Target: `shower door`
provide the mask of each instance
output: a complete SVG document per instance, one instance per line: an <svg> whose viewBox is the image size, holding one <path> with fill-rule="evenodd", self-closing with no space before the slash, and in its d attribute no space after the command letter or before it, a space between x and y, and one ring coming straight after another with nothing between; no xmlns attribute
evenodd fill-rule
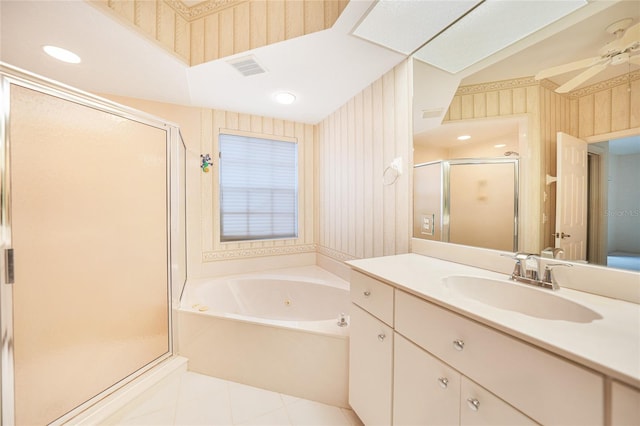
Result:
<svg viewBox="0 0 640 426"><path fill-rule="evenodd" d="M453 243L509 251L517 251L518 243L518 177L517 160L481 159L483 160L451 160L448 179L448 221L449 241Z"/></svg>
<svg viewBox="0 0 640 426"><path fill-rule="evenodd" d="M40 425L69 417L68 413L97 396L105 396L115 384L169 356L171 352L169 241L169 127L133 116L63 91L46 90L37 85L5 83L4 96L9 92L9 119L6 127L4 188L3 203L8 203L3 224L5 248L9 240L14 255L7 251L4 267L13 262L13 277L6 278L3 287L11 287L13 319L6 318L6 296L3 302L4 327L12 320L13 338L3 350L3 364L13 354L13 378L3 377L3 418L8 419L6 409L15 409L15 424ZM13 380L14 405L10 407L7 386Z"/></svg>

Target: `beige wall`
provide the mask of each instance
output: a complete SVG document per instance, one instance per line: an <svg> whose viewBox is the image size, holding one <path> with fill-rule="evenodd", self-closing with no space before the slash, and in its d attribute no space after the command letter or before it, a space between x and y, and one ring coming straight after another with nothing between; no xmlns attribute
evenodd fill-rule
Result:
<svg viewBox="0 0 640 426"><path fill-rule="evenodd" d="M250 0L206 1L192 7L187 7L179 1L159 0L89 0L95 5L119 18L159 44L192 66L250 50L263 46L330 28L347 5L348 0L284 0L276 1Z"/></svg>
<svg viewBox="0 0 640 426"><path fill-rule="evenodd" d="M189 277L210 276L315 263L317 251L328 258L340 261L347 259L377 256L408 252L411 227L410 173L407 169L411 162L410 87L411 69L404 61L365 89L320 123L312 125L203 108L186 107L114 96L106 96L117 102L148 112L172 121L180 126L187 146L187 197ZM217 133L224 128L263 134L298 138L301 169L299 239L243 243L220 243L218 234L217 179L215 163L211 173L204 173L199 169L200 153L217 153ZM397 157L401 157L404 172L393 185L383 185L383 170Z"/></svg>
<svg viewBox="0 0 640 426"><path fill-rule="evenodd" d="M406 169L412 164L410 89L412 80L410 62L405 61L374 82L319 124L319 151L318 172L319 204L318 251L323 255L339 260L405 253L409 250L409 239L411 232L410 172ZM393 185L383 185L383 172L395 157L402 158L404 172Z"/></svg>
<svg viewBox="0 0 640 426"><path fill-rule="evenodd" d="M640 98L638 94L640 90L640 70L607 81L589 86L569 93L570 105L570 134L583 139L593 138L611 133L640 127Z"/></svg>
<svg viewBox="0 0 640 426"><path fill-rule="evenodd" d="M189 278L222 275L291 266L315 264L315 246L314 231L316 227L314 153L317 128L313 125L211 109L191 107L106 95L111 100L162 117L179 125L187 148L187 238ZM217 135L221 128L267 136L284 136L296 138L298 142L300 180L299 185L299 235L297 239L235 243L219 243L219 219L218 202ZM207 174L200 169L200 154L210 154L215 163Z"/></svg>

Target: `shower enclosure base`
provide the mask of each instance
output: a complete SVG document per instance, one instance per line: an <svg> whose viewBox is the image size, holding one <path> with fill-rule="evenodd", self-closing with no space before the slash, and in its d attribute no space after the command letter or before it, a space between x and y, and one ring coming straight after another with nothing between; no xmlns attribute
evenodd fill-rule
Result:
<svg viewBox="0 0 640 426"><path fill-rule="evenodd" d="M72 424L76 426L103 424L110 424L109 418L119 411L135 401L155 386L173 376L179 375L186 371L188 362L187 358L177 356L170 358L138 377L128 384L70 420L67 424Z"/></svg>

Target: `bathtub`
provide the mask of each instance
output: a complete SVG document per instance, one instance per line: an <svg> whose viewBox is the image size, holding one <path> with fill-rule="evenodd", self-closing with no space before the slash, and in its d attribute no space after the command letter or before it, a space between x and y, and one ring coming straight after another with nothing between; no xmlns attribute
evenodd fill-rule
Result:
<svg viewBox="0 0 640 426"><path fill-rule="evenodd" d="M317 266L308 266L204 280L193 280L186 283L178 311L178 352L189 359L189 370L290 395L348 408L348 385L349 283Z"/></svg>

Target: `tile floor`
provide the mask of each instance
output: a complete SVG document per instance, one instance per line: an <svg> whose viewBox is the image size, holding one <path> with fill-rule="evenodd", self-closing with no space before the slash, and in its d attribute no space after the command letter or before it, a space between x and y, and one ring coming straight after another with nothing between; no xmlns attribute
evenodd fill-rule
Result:
<svg viewBox="0 0 640 426"><path fill-rule="evenodd" d="M107 420L106 424L146 426L175 425L185 426L196 425L253 425L272 426L291 425L358 426L363 425L352 410L327 405L282 394L252 387L187 371L167 379L134 401Z"/></svg>

